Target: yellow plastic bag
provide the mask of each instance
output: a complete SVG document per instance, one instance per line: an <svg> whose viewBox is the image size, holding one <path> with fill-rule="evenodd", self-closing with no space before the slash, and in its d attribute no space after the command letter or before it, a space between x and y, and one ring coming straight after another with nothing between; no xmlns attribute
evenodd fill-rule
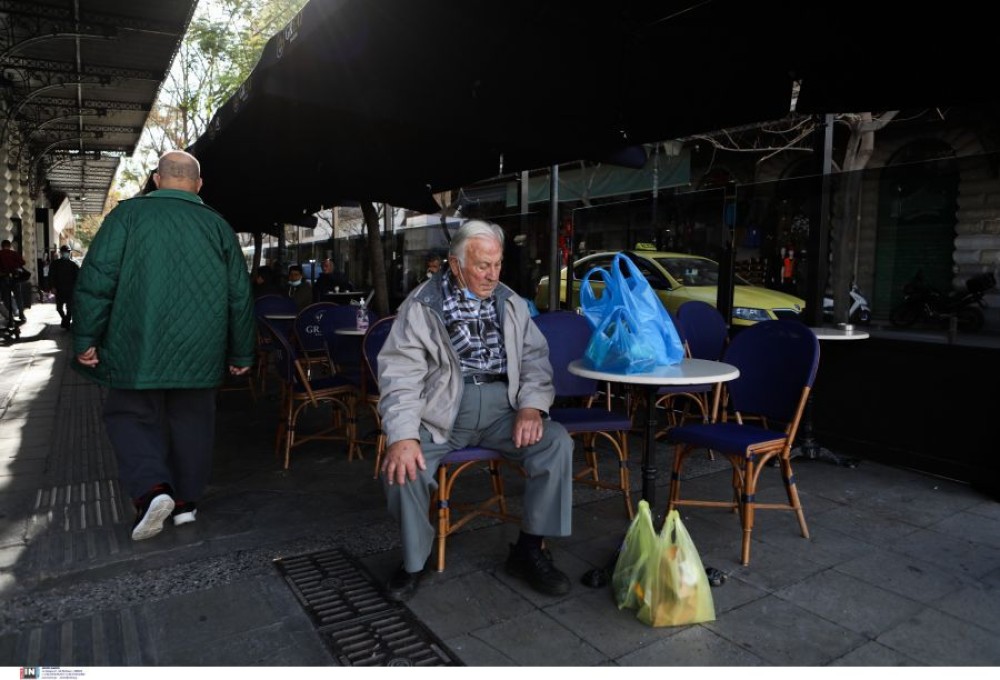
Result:
<svg viewBox="0 0 1000 680"><path fill-rule="evenodd" d="M694 544L676 510L669 513L659 534L654 533L648 503L640 501L637 515L627 533L614 573L612 582L619 608L638 608L637 618L654 627L684 625L715 620L714 603L705 570Z"/></svg>

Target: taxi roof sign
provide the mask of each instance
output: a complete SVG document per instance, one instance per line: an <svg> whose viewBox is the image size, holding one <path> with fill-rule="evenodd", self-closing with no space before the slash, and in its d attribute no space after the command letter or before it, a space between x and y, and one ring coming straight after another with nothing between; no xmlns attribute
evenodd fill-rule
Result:
<svg viewBox="0 0 1000 680"><path fill-rule="evenodd" d="M655 244L646 242L637 242L634 249L636 250L651 251L657 251Z"/></svg>

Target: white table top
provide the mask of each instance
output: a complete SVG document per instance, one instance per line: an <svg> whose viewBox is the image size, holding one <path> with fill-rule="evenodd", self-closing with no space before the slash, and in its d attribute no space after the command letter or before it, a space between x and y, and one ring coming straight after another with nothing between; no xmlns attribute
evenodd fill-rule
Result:
<svg viewBox="0 0 1000 680"><path fill-rule="evenodd" d="M587 378L621 383L655 385L676 385L699 384L730 381L739 377L739 369L731 364L710 360L685 358L678 364L671 366L660 366L650 372L627 374L607 372L589 368L583 359L575 360L568 365L568 372Z"/></svg>
<svg viewBox="0 0 1000 680"><path fill-rule="evenodd" d="M363 336L368 331L364 330L360 330L352 327L342 327L334 330L334 333L338 335L355 336Z"/></svg>
<svg viewBox="0 0 1000 680"><path fill-rule="evenodd" d="M869 337L869 332L860 329L846 330L841 328L821 327L813 327L811 329L819 340L861 340Z"/></svg>

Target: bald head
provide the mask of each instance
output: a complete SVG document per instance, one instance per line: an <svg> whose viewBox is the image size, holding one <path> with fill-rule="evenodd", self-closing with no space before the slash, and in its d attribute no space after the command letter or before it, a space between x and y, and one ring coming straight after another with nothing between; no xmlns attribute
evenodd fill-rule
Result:
<svg viewBox="0 0 1000 680"><path fill-rule="evenodd" d="M154 181L158 189L175 189L197 194L203 184L200 175L200 164L194 156L183 151L169 151L162 155L159 160L157 171L154 175Z"/></svg>

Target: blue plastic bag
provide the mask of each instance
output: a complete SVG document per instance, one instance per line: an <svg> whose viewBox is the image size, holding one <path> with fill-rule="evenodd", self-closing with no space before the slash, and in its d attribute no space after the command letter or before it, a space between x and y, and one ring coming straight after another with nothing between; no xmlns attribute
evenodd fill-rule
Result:
<svg viewBox="0 0 1000 680"><path fill-rule="evenodd" d="M627 308L619 306L606 317L592 335L585 352L585 359L592 369L623 374L648 372L655 368L657 359L654 347L647 341L646 336Z"/></svg>
<svg viewBox="0 0 1000 680"><path fill-rule="evenodd" d="M591 324L592 328L596 329L607 316L618 306L622 305L623 301L620 295L615 295L617 289L610 273L602 267L594 267L585 274L581 282L579 297L581 311ZM590 279L595 276L603 280L604 287L600 298L596 295Z"/></svg>
<svg viewBox="0 0 1000 680"><path fill-rule="evenodd" d="M635 264L624 253L614 255L609 271L602 268L595 268L588 271L581 283L580 294L581 309L596 331L615 309L622 308L628 310L636 328L641 329L644 342L653 349L654 365L668 366L679 363L685 356L683 344L669 315L652 287ZM602 295L597 298L590 280L595 277L602 278L604 285ZM641 371L631 369L632 373ZM625 276L623 269L629 273Z"/></svg>

